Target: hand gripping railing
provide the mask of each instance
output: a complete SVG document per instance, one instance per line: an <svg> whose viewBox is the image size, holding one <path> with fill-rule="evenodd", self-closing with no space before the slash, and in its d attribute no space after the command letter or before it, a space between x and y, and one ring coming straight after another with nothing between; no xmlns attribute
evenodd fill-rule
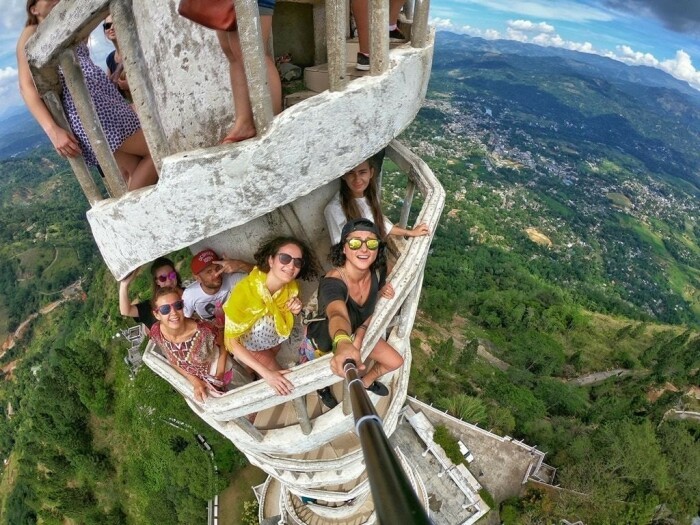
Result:
<svg viewBox="0 0 700 525"><path fill-rule="evenodd" d="M359 377L355 362L349 358L344 364L344 371L350 397L355 424L355 430L359 437L378 521L382 525L433 525L409 481L383 430L381 421Z"/></svg>

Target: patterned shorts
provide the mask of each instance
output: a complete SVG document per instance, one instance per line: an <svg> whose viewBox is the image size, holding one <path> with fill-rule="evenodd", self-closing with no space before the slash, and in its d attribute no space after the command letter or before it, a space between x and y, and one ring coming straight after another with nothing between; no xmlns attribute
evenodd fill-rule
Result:
<svg viewBox="0 0 700 525"><path fill-rule="evenodd" d="M330 352L325 352L319 349L316 345L313 339L304 336L300 344L299 351L299 365L316 359L325 355Z"/></svg>

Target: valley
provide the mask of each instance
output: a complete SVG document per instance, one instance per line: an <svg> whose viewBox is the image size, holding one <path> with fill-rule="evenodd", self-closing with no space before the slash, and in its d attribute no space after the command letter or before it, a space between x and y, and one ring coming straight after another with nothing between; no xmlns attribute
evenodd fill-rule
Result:
<svg viewBox="0 0 700 525"><path fill-rule="evenodd" d="M439 33L426 105L400 139L425 159L447 190L446 208L432 243L413 340L413 363L409 394L455 416L538 447L557 470L558 491L527 485L519 496L496 502L492 519L508 524L557 522L561 519L591 523L687 523L700 506L700 423L676 414L698 412L700 341L700 98L674 80L652 74L648 79L624 65L574 52ZM122 361L127 349L112 336L130 323L118 315L117 285L100 260L84 217L87 205L66 164L47 148L25 152L0 163L0 330L3 340L35 312L47 311L31 323L22 340L0 358L0 366L13 365L12 377L0 384L0 456L8 459L0 489L2 523L179 523L194 523L211 491L209 473L190 434L160 423L169 417L181 419L212 442L220 472L216 489L221 489L240 473L245 461L235 448L196 418L167 384L144 367L132 380ZM387 161L383 178L383 203L390 218L397 220L406 184L396 167ZM63 289L78 281L86 295L48 311ZM142 274L133 285L133 293L147 295L148 281Z"/></svg>

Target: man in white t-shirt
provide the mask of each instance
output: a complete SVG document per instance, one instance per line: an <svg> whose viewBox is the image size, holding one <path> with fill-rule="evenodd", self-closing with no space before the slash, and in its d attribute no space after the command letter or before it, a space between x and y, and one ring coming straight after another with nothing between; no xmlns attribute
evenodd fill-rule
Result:
<svg viewBox="0 0 700 525"><path fill-rule="evenodd" d="M223 327L224 321L222 308L234 286L251 270L253 266L243 261L231 259L220 259L213 250L205 249L196 254L191 261L191 271L196 280L183 291L184 311L186 317L191 317L195 314L201 319L213 321L218 327Z"/></svg>

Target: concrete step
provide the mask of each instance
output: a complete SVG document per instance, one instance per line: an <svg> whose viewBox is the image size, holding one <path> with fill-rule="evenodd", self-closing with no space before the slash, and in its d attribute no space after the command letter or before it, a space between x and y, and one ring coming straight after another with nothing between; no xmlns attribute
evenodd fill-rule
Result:
<svg viewBox="0 0 700 525"><path fill-rule="evenodd" d="M328 75L327 64L305 67L304 70L304 84L307 90L298 92L285 96L285 109L290 107L311 97L316 94L328 89ZM359 43L357 37L346 39L346 63L348 67L348 76L350 80L367 74L369 72L356 70L355 67L359 50ZM389 48L394 48L404 44L408 41L392 41Z"/></svg>
<svg viewBox="0 0 700 525"><path fill-rule="evenodd" d="M322 65L313 66L305 68L304 73L304 84L308 90L318 93L328 90L329 86L329 81L328 64L320 64ZM353 64L346 67L346 75L349 81L369 74L369 71L359 71L355 69L355 65Z"/></svg>
<svg viewBox="0 0 700 525"><path fill-rule="evenodd" d="M285 96L285 100L284 105L285 109L286 109L318 94L317 92L308 90L299 91Z"/></svg>

